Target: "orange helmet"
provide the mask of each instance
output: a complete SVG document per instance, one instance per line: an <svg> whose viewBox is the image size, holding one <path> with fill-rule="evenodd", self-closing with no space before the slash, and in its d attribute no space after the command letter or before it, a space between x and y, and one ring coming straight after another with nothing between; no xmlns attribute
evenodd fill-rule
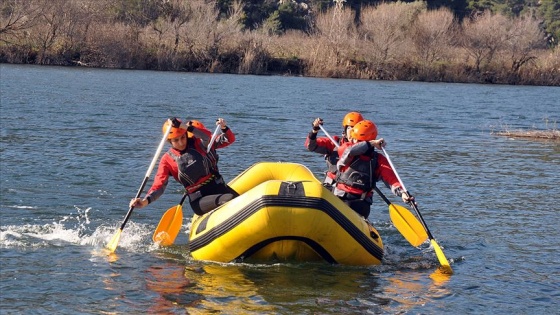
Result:
<svg viewBox="0 0 560 315"><path fill-rule="evenodd" d="M343 128L344 127L350 126L353 127L359 122L365 119L363 117L359 112L348 112L343 119L342 124Z"/></svg>
<svg viewBox="0 0 560 315"><path fill-rule="evenodd" d="M168 140L179 137L186 133L186 129L180 128L172 127L170 132L167 138ZM167 121L163 124L162 129L163 134L165 134L169 126L170 122L169 120L165 120ZM181 122L180 119L179 122Z"/></svg>
<svg viewBox="0 0 560 315"><path fill-rule="evenodd" d="M197 120L191 120L193 126L200 129L206 129L206 128L203 123Z"/></svg>
<svg viewBox="0 0 560 315"><path fill-rule="evenodd" d="M197 120L191 120L193 126L199 129L206 129L206 128L203 123ZM192 137L194 136L193 133L189 132L187 133L188 137Z"/></svg>
<svg viewBox="0 0 560 315"><path fill-rule="evenodd" d="M351 131L351 137L354 139L362 141L367 141L376 139L378 133L376 125L371 121L367 120L363 120L361 121L355 125Z"/></svg>

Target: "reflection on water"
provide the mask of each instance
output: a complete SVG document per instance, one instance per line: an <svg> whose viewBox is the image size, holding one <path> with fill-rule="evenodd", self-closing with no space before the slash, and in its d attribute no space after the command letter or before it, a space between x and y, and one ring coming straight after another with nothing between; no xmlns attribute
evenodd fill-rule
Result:
<svg viewBox="0 0 560 315"><path fill-rule="evenodd" d="M203 297L196 293L189 293L196 284L195 282L183 276L183 267L175 264L168 263L163 265L152 266L148 268L146 276L146 285L147 289L156 292L158 296L152 301L154 302L148 310L149 314L163 314L168 313L178 307L184 308L196 305Z"/></svg>
<svg viewBox="0 0 560 315"><path fill-rule="evenodd" d="M224 312L230 314L271 314L273 308L259 295L257 286L241 272L243 267L232 265L199 264L194 263L187 266L169 263L164 265L153 266L148 269L147 288L159 294L154 306L150 309L150 313L164 313L177 308L184 308L190 314L206 314L216 312Z"/></svg>
<svg viewBox="0 0 560 315"><path fill-rule="evenodd" d="M435 286L441 286L447 283L450 279L452 275L444 268L442 267L438 267L430 276L431 280L432 279Z"/></svg>
<svg viewBox="0 0 560 315"><path fill-rule="evenodd" d="M117 262L119 258L117 254L113 252L109 251L110 250L103 248L101 254L106 256L107 262L112 263Z"/></svg>
<svg viewBox="0 0 560 315"><path fill-rule="evenodd" d="M383 272L383 267L375 268L333 266L325 264L275 264L269 265L208 263L192 261L173 261L169 260L165 263L154 265L148 268L146 278L148 289L156 293L155 304L149 309L149 313L172 313L181 308L189 314L225 313L230 314L350 314L407 312L450 294L447 285L450 277L437 270L430 275L424 271L395 271Z"/></svg>

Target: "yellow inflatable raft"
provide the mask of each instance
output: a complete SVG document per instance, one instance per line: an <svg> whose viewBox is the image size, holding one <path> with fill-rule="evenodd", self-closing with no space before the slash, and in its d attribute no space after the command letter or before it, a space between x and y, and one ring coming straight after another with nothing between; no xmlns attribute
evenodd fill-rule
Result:
<svg viewBox="0 0 560 315"><path fill-rule="evenodd" d="M307 167L296 163L284 163L262 162L251 166L228 184L241 195L205 215L193 217L189 241L189 248L194 259L223 262L252 260L259 261L317 261L324 260L332 264L359 265L373 265L381 263L383 256L383 244L377 231L366 221L323 186Z"/></svg>

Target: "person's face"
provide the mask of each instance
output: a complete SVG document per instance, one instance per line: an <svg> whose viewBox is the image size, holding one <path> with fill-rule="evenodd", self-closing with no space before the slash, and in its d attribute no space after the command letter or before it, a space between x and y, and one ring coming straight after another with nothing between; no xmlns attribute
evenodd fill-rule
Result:
<svg viewBox="0 0 560 315"><path fill-rule="evenodd" d="M353 127L349 126L346 126L346 130L345 131L346 137L347 139L351 139L351 131Z"/></svg>
<svg viewBox="0 0 560 315"><path fill-rule="evenodd" d="M173 148L177 150L181 151L185 149L187 144L187 135L186 133L178 137L169 140Z"/></svg>

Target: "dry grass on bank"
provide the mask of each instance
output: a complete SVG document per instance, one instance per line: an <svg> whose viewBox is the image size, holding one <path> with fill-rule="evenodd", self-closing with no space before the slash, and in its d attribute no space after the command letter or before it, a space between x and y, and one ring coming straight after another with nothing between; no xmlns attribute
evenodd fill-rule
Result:
<svg viewBox="0 0 560 315"><path fill-rule="evenodd" d="M553 48L546 45L538 20L529 15L511 19L488 11L469 20L459 21L449 9L428 10L426 1L385 3L362 8L359 14L360 23L356 23L356 12L347 5L309 15L310 28L307 32L297 31L279 32L266 23L254 30L244 29L241 23L245 15L240 1L236 3L227 17L221 16L215 1L196 0L184 1L164 1L170 6L166 14L161 13L157 19L146 19L132 15L126 20L119 13L121 1L97 0L28 0L0 2L0 62L130 69L250 74L274 74L357 79L539 85L560 86L560 47Z"/></svg>

